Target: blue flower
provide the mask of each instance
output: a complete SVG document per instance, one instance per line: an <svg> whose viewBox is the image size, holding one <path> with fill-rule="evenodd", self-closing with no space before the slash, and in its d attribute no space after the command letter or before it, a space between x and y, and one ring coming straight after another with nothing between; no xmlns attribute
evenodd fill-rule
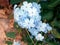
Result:
<svg viewBox="0 0 60 45"><path fill-rule="evenodd" d="M39 32L41 32L41 31L45 33L47 33L49 31L53 29L52 28L48 23L44 23L41 21L41 15L40 15L40 12L41 10L40 9L41 9L41 7L40 4L35 3L34 1L33 3L29 3L26 1L23 2L23 5L21 7L17 7L17 5L14 6L14 11L13 12L14 12L14 20L15 20L15 22L17 22L18 24L21 28L25 28L28 29L28 30L32 35L35 36L37 40L41 40L42 41L44 38L41 34L38 34ZM42 38L41 37L42 37ZM38 38L38 39L37 38ZM41 38L41 39L40 39Z"/></svg>
<svg viewBox="0 0 60 45"><path fill-rule="evenodd" d="M43 41L44 37L44 35L43 37L40 33L36 36L34 37L39 41Z"/></svg>
<svg viewBox="0 0 60 45"><path fill-rule="evenodd" d="M14 20L17 22L19 19L19 13L18 15L19 11L19 8L16 8L14 12Z"/></svg>
<svg viewBox="0 0 60 45"><path fill-rule="evenodd" d="M39 33L36 28L29 28L28 30L33 36L37 36L38 32Z"/></svg>
<svg viewBox="0 0 60 45"><path fill-rule="evenodd" d="M13 45L21 45L19 41L15 41L14 39Z"/></svg>
<svg viewBox="0 0 60 45"><path fill-rule="evenodd" d="M27 1L24 1L22 7L21 5L21 9L27 11L32 7L32 3L28 3Z"/></svg>
<svg viewBox="0 0 60 45"><path fill-rule="evenodd" d="M49 32L50 30L51 32L52 28L47 22L47 27L46 27Z"/></svg>
<svg viewBox="0 0 60 45"><path fill-rule="evenodd" d="M34 3L33 1L32 6L36 8L39 13L40 13L40 11L41 7L39 3L38 5L35 1Z"/></svg>

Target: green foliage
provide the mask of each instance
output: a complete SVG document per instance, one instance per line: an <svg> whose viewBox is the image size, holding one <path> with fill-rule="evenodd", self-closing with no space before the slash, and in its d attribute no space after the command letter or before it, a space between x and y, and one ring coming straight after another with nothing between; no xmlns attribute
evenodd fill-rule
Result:
<svg viewBox="0 0 60 45"><path fill-rule="evenodd" d="M48 9L48 4L50 3L41 1L40 3L43 10L44 9Z"/></svg>
<svg viewBox="0 0 60 45"><path fill-rule="evenodd" d="M14 44L10 41L7 41L5 42L9 45L10 45Z"/></svg>
<svg viewBox="0 0 60 45"><path fill-rule="evenodd" d="M28 33L27 33L25 29L23 33L25 32L25 35L22 37L23 41L28 43L28 45L33 45L33 44Z"/></svg>
<svg viewBox="0 0 60 45"><path fill-rule="evenodd" d="M54 20L52 23L53 26L54 24L54 27L59 28L60 28L60 21Z"/></svg>
<svg viewBox="0 0 60 45"><path fill-rule="evenodd" d="M11 5L19 3L23 0L10 0L10 4L13 4Z"/></svg>
<svg viewBox="0 0 60 45"><path fill-rule="evenodd" d="M11 38L15 38L15 32L10 32L6 33L6 36Z"/></svg>
<svg viewBox="0 0 60 45"><path fill-rule="evenodd" d="M55 29L54 29L51 31L52 33L55 37L56 38L60 38L60 33Z"/></svg>
<svg viewBox="0 0 60 45"><path fill-rule="evenodd" d="M25 1L32 2L38 2L40 0L27 0Z"/></svg>
<svg viewBox="0 0 60 45"><path fill-rule="evenodd" d="M22 30L19 25L15 22L14 23L14 28L19 32L17 33L21 33L21 29Z"/></svg>
<svg viewBox="0 0 60 45"><path fill-rule="evenodd" d="M53 16L53 12L51 11L47 11L49 12L42 12L42 20L47 20L48 21L52 20Z"/></svg>
<svg viewBox="0 0 60 45"><path fill-rule="evenodd" d="M13 4L11 5L16 4L21 2L22 4L23 0L10 0L10 4ZM24 1L33 2L39 2L41 0L26 0Z"/></svg>
<svg viewBox="0 0 60 45"><path fill-rule="evenodd" d="M49 5L47 5L51 8L56 7L56 5L58 5L60 1L60 0L51 0Z"/></svg>
<svg viewBox="0 0 60 45"><path fill-rule="evenodd" d="M18 29L16 30L20 29L20 28L16 22L14 22L14 28Z"/></svg>
<svg viewBox="0 0 60 45"><path fill-rule="evenodd" d="M48 42L48 45L57 45L57 43L56 43L52 41L53 42Z"/></svg>
<svg viewBox="0 0 60 45"><path fill-rule="evenodd" d="M44 1L40 2L42 8L41 9L42 12L41 13L43 22L45 20L47 20L47 22L54 22L51 24L55 26L54 27L60 28L60 6L59 3L60 5L59 1L60 3L60 0L51 0L48 2L49 1L43 2ZM56 17L57 20L55 20ZM58 7L57 5L58 5L59 5ZM58 20L59 20L59 21L58 22Z"/></svg>

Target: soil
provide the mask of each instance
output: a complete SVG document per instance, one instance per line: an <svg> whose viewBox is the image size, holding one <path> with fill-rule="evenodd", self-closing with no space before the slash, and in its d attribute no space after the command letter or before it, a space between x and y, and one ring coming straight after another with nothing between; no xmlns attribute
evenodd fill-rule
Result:
<svg viewBox="0 0 60 45"><path fill-rule="evenodd" d="M6 35L7 32L17 32L15 28L14 30L14 21L13 17L11 18L9 18L12 12L12 10L11 9L3 8L5 9L0 9L0 45L8 45L4 42L11 39L12 42L14 40L19 41L20 40L21 45L26 45L28 44L23 42L25 41L21 41L22 37L21 35L16 35L15 39L8 38ZM7 13L6 14L6 12L7 12Z"/></svg>

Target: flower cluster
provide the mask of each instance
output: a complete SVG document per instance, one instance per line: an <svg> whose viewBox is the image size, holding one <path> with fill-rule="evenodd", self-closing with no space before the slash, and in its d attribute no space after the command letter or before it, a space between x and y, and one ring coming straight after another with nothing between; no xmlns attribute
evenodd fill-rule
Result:
<svg viewBox="0 0 60 45"><path fill-rule="evenodd" d="M47 23L43 23L41 20L41 15L40 14L41 10L40 12L41 7L40 4L34 3L36 2L30 3L29 4L26 0L25 2L24 0L23 5L21 5L21 7L16 6L18 5L14 5L14 18L15 22L17 22L19 26L23 28L27 28L30 33L34 36L35 36L37 40L42 40L41 41L45 38L40 34L39 33L39 32L43 32L46 33L51 30L52 30L52 27ZM40 39L38 39L38 38L39 38Z"/></svg>

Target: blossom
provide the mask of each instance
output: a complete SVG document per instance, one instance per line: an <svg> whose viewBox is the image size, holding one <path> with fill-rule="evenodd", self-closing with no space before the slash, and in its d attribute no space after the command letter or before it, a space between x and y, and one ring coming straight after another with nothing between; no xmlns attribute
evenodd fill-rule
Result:
<svg viewBox="0 0 60 45"><path fill-rule="evenodd" d="M38 32L36 28L29 28L28 30L33 36L37 36Z"/></svg>
<svg viewBox="0 0 60 45"><path fill-rule="evenodd" d="M38 10L36 11L40 13L40 8L41 8L40 4L38 4L35 2L33 2L32 5L34 7Z"/></svg>
<svg viewBox="0 0 60 45"><path fill-rule="evenodd" d="M47 22L47 27L46 27L48 31L52 30L52 28Z"/></svg>
<svg viewBox="0 0 60 45"><path fill-rule="evenodd" d="M37 33L42 32L46 33L51 30L52 30L52 27L47 23L43 23L41 20L41 14L40 13L41 9L40 11L41 7L40 4L35 3L37 2L29 3L26 1L25 2L24 0L23 5L20 6L22 7L17 7L17 5L14 5L14 12L13 10L14 14L14 17L15 23L16 21L21 28L25 28L29 30L28 31L32 34L31 35L35 36L37 40L41 40L41 42L44 38L45 37L40 34Z"/></svg>
<svg viewBox="0 0 60 45"><path fill-rule="evenodd" d="M44 37L45 36L43 36L39 33L35 38L39 41L43 41Z"/></svg>
<svg viewBox="0 0 60 45"><path fill-rule="evenodd" d="M14 39L13 45L21 45L19 41L15 41Z"/></svg>
<svg viewBox="0 0 60 45"><path fill-rule="evenodd" d="M19 20L19 16L18 11L19 13L19 8L20 7L16 8L17 5L15 5L14 8L14 20L17 22Z"/></svg>
<svg viewBox="0 0 60 45"><path fill-rule="evenodd" d="M42 32L41 31L45 33L46 33L51 30L52 30L52 28L49 24L45 23L40 23L40 25L38 27L37 25L38 31Z"/></svg>
<svg viewBox="0 0 60 45"><path fill-rule="evenodd" d="M27 1L24 1L22 7L21 5L21 9L22 9L26 11L28 11L30 7L31 8L32 7L32 3L28 3Z"/></svg>
<svg viewBox="0 0 60 45"><path fill-rule="evenodd" d="M17 5L16 3L14 6L14 11L16 9Z"/></svg>
<svg viewBox="0 0 60 45"><path fill-rule="evenodd" d="M33 7L29 9L28 12L30 17L35 16L38 14L37 9L34 7Z"/></svg>
<svg viewBox="0 0 60 45"><path fill-rule="evenodd" d="M41 31L45 33L47 32L46 26L47 27L46 23L42 23L40 27L40 31Z"/></svg>
<svg viewBox="0 0 60 45"><path fill-rule="evenodd" d="M30 19L26 19L24 23L22 24L27 28L34 27L35 25L34 24L34 20L32 19L28 20Z"/></svg>

